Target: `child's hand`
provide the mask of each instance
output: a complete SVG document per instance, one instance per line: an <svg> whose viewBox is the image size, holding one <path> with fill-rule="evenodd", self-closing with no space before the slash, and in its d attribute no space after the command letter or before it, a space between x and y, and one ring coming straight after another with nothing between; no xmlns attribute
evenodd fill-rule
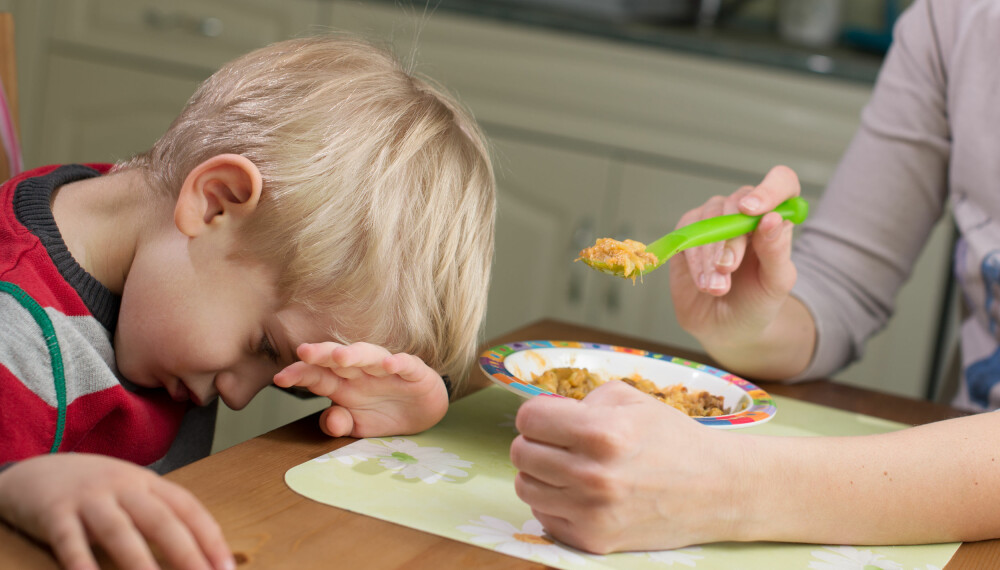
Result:
<svg viewBox="0 0 1000 570"><path fill-rule="evenodd" d="M61 453L25 459L0 473L0 516L18 528L51 546L61 566L71 569L98 569L90 543L101 547L120 568L156 568L157 564L147 543L152 544L171 566L180 569L235 569L235 562L218 525L196 498L183 488L160 477L148 469L118 459L90 454Z"/></svg>
<svg viewBox="0 0 1000 570"><path fill-rule="evenodd" d="M332 342L300 345L297 350L300 361L287 367L274 377L274 383L281 387L303 387L315 394L329 398L334 404L322 413L320 424L324 432L332 436L368 437L416 433L432 427L444 416L448 406L448 396L442 377L417 357L406 353L392 354L382 347L366 343L343 345Z"/></svg>
<svg viewBox="0 0 1000 570"><path fill-rule="evenodd" d="M574 547L600 554L616 551L676 548L735 536L732 515L739 489L731 488L742 480L737 474L743 451L735 439L701 425L677 410L621 382L609 382L594 390L583 401L550 397L534 397L521 405L515 422L520 434L511 445L511 460L520 471L514 480L517 495L532 507L532 512L550 535Z"/></svg>

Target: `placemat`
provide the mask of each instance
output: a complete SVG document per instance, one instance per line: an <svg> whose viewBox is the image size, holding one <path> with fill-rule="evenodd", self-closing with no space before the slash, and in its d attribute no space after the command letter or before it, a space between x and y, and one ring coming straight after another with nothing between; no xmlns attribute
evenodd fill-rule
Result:
<svg viewBox="0 0 1000 570"><path fill-rule="evenodd" d="M446 417L432 429L414 436L363 439L287 470L285 480L291 489L313 500L557 568L581 568L647 569L669 566L704 569L754 569L797 568L823 570L851 569L932 570L944 567L960 543L886 547L768 543L717 543L671 550L593 555L550 540L513 489L515 470L509 459L509 446L516 434L514 420L521 398L495 385L453 403ZM902 424L776 396L777 415L770 422L740 430L749 433L790 436L857 435L880 433L903 428Z"/></svg>

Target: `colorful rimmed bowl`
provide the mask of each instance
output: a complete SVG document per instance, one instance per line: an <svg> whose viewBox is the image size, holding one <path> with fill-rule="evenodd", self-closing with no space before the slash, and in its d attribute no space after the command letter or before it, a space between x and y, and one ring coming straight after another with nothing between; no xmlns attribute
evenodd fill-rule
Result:
<svg viewBox="0 0 1000 570"><path fill-rule="evenodd" d="M606 378L625 377L638 374L661 387L683 384L691 391L705 391L723 398L725 407L735 411L731 414L712 417L695 417L696 421L715 428L730 429L759 424L769 420L777 413L771 395L748 381L712 367L680 358L628 347L572 341L534 340L516 342L495 346L483 352L479 360L480 367L492 381L525 398L548 392L530 383L533 374L540 374L548 369L559 367L585 368L592 373Z"/></svg>

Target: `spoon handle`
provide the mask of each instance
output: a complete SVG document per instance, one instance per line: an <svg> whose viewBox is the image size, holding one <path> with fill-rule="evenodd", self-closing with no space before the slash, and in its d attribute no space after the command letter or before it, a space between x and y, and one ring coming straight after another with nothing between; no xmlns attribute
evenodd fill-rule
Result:
<svg viewBox="0 0 1000 570"><path fill-rule="evenodd" d="M754 231L763 215L753 216L739 213L705 219L677 229L649 245L646 249L658 257L662 261L682 250L734 238ZM777 212L785 219L799 225L808 216L809 206L807 201L800 197L793 197L779 204L773 211Z"/></svg>

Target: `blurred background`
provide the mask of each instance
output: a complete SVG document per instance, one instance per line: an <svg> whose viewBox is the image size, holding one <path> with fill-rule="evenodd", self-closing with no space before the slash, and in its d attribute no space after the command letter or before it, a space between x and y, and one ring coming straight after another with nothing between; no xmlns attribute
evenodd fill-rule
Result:
<svg viewBox="0 0 1000 570"><path fill-rule="evenodd" d="M148 148L174 117L200 81L225 62L251 49L285 38L331 30L349 30L391 47L416 70L440 81L472 110L493 142L500 187L497 246L484 341L539 318L553 317L692 348L698 347L674 322L666 273L653 273L641 284L612 279L572 263L578 251L600 237L629 237L648 242L672 229L682 213L709 198L758 181L773 164L787 164L799 172L806 197L816 201L856 127L891 38L892 24L909 2L892 0L446 0L423 2L391 0L0 0L0 9L12 12L16 22L21 133L26 167L52 163L118 160ZM953 347L954 300L949 281L951 222L939 226L899 300L896 319L870 344L864 360L837 376L845 382L920 398L939 399L942 364ZM323 402L299 400L273 389L238 415L221 410L216 450L321 408Z"/></svg>

